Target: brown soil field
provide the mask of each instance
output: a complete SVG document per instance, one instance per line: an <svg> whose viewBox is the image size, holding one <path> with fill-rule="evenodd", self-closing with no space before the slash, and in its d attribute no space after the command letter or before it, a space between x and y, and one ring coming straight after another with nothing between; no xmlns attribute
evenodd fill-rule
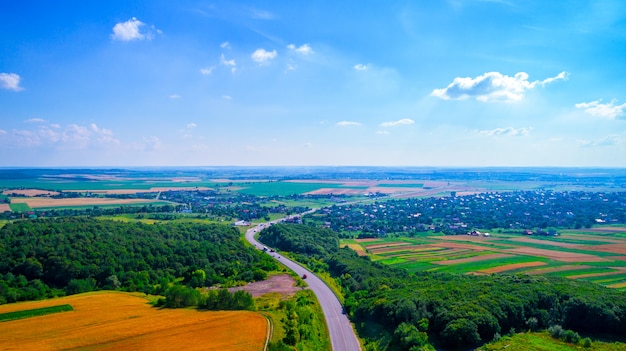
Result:
<svg viewBox="0 0 626 351"><path fill-rule="evenodd" d="M146 298L138 295L118 292L96 292L42 301L20 303L0 306L0 313L66 304L70 304L75 310L18 320L3 322L0 331L0 350L131 350L135 351L150 350L219 350L234 351L263 350L268 330L268 323L265 317L257 313L240 311L232 312L204 312L188 309L158 309L150 306Z"/></svg>
<svg viewBox="0 0 626 351"><path fill-rule="evenodd" d="M432 244L432 246L448 248L461 249L467 249L479 251L487 251L485 250L493 251L494 249L482 246L476 245L468 244L453 242L442 242L444 243L440 243Z"/></svg>
<svg viewBox="0 0 626 351"><path fill-rule="evenodd" d="M62 199L42 198L36 197L38 198L11 198L12 203L27 203L31 208L54 207L88 206L113 205L135 204L150 203L152 200L142 199L124 199L102 198L68 198Z"/></svg>
<svg viewBox="0 0 626 351"><path fill-rule="evenodd" d="M583 245L577 244L567 243L548 240L544 240L536 239L528 237L520 237L516 238L512 238L508 240L525 243L531 243L535 244L555 246L559 247L572 248L579 248Z"/></svg>
<svg viewBox="0 0 626 351"><path fill-rule="evenodd" d="M610 261L604 258L588 254L567 252L561 251L541 249L529 247L520 247L513 249L507 249L503 251L532 256L544 257L564 262L606 262Z"/></svg>
<svg viewBox="0 0 626 351"><path fill-rule="evenodd" d="M610 272L596 273L584 274L569 276L567 278L574 279L597 277L605 276L618 275L626 273L626 268L620 267L616 267L612 269L619 269L618 271Z"/></svg>
<svg viewBox="0 0 626 351"><path fill-rule="evenodd" d="M539 269L531 270L524 272L525 274L534 275L539 275L549 273L566 271L571 270L578 270L591 268L591 266L585 265L567 265L563 266L555 267L551 268Z"/></svg>
<svg viewBox="0 0 626 351"><path fill-rule="evenodd" d="M479 273L489 274L502 272L528 267L534 267L546 265L546 263L544 262L537 261L535 262L530 262L514 264L509 264L491 268L490 269L480 270Z"/></svg>
<svg viewBox="0 0 626 351"><path fill-rule="evenodd" d="M33 196L38 196L45 195L47 196L58 195L59 193L55 191L44 190L38 189L21 189L19 190L7 190L3 192L4 195L8 195L9 196L14 194L32 197Z"/></svg>
<svg viewBox="0 0 626 351"><path fill-rule="evenodd" d="M502 258L511 257L514 255L506 254L497 254L488 254L471 257L459 259L445 260L433 262L431 263L442 265L450 265L468 263L487 260L497 259Z"/></svg>
<svg viewBox="0 0 626 351"><path fill-rule="evenodd" d="M360 195L368 192L368 190L360 189L353 189L347 188L343 189L337 188L321 188L307 193L304 194L313 195L327 195L331 194L340 195Z"/></svg>
<svg viewBox="0 0 626 351"><path fill-rule="evenodd" d="M585 246L581 246L578 248L590 251L595 251L613 253L621 255L626 255L626 242L619 244L594 245Z"/></svg>
<svg viewBox="0 0 626 351"><path fill-rule="evenodd" d="M373 254L386 254L390 253L408 251L415 252L419 252L440 250L442 248L436 248L430 245L405 245L407 246L384 247L377 249L367 249Z"/></svg>
<svg viewBox="0 0 626 351"><path fill-rule="evenodd" d="M232 292L243 290L249 292L254 297L258 297L268 293L277 293L285 297L295 295L296 292L302 290L302 288L296 286L296 282L289 274L282 274L278 275L274 275L263 281L250 283L244 286L227 289Z"/></svg>
<svg viewBox="0 0 626 351"><path fill-rule="evenodd" d="M5 204L4 203L0 204L0 212L7 212L11 211L10 205L9 204Z"/></svg>
<svg viewBox="0 0 626 351"><path fill-rule="evenodd" d="M404 245L408 245L411 243L405 242L389 242L387 243L375 244L371 245L367 245L365 246L367 250L372 250L382 248L400 246Z"/></svg>

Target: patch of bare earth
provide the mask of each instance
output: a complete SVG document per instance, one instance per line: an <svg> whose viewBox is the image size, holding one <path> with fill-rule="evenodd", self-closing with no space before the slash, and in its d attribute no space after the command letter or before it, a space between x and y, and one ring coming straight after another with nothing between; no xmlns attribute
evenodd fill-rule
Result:
<svg viewBox="0 0 626 351"><path fill-rule="evenodd" d="M504 250L507 252L511 252L517 254L550 258L551 259L564 262L610 262L607 259L600 257L588 254L567 252L561 251L542 249L527 247L519 247L517 248Z"/></svg>
<svg viewBox="0 0 626 351"><path fill-rule="evenodd" d="M7 212L11 211L10 205L8 204L3 204L5 203L1 204L0 205L0 212Z"/></svg>
<svg viewBox="0 0 626 351"><path fill-rule="evenodd" d="M590 251L595 251L602 252L613 253L621 255L626 255L626 243L623 243L619 244L613 244L599 245L581 246L578 248Z"/></svg>
<svg viewBox="0 0 626 351"><path fill-rule="evenodd" d="M616 275L620 275L626 273L626 268L620 267L616 267L613 269L618 269L617 271L609 272L594 273L586 274L582 274L578 275L568 276L568 278L573 279L589 278L594 277L598 277Z"/></svg>
<svg viewBox="0 0 626 351"><path fill-rule="evenodd" d="M263 281L250 283L244 286L236 287L228 289L231 292L242 290L249 292L254 297L258 297L270 293L277 293L286 297L294 295L298 291L302 290L302 288L296 286L296 282L289 274L282 274L278 275L274 275Z"/></svg>
<svg viewBox="0 0 626 351"><path fill-rule="evenodd" d="M535 262L530 262L514 264L509 264L482 270L479 271L479 273L489 274L494 273L498 273L517 269L522 268L530 267L534 267L546 265L546 263L544 262L537 261Z"/></svg>
<svg viewBox="0 0 626 351"><path fill-rule="evenodd" d="M361 245L357 244L346 244L341 247L343 247L347 246L348 247L357 253L358 256L367 256L367 254Z"/></svg>
<svg viewBox="0 0 626 351"><path fill-rule="evenodd" d="M407 242L390 242L386 243L370 245L366 245L366 249L370 250L388 247L392 247L404 245L409 245L409 243Z"/></svg>
<svg viewBox="0 0 626 351"><path fill-rule="evenodd" d="M433 262L431 263L442 265L451 265L468 263L489 260L511 257L514 255L506 254L486 254L472 257L457 259L445 260Z"/></svg>
<svg viewBox="0 0 626 351"><path fill-rule="evenodd" d="M535 244L546 245L561 247L570 248L580 248L581 246L580 244L576 244L560 242L553 241L547 240L543 240L526 237L520 237L518 238L513 238L509 240L513 241L527 243L531 243Z"/></svg>

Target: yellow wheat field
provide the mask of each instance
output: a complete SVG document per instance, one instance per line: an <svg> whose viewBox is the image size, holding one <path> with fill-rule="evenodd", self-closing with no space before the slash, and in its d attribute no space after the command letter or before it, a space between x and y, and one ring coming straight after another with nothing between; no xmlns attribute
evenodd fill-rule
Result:
<svg viewBox="0 0 626 351"><path fill-rule="evenodd" d="M223 350L228 351L263 350L268 329L268 323L265 317L257 313L240 311L232 312L203 312L187 309L159 309L150 306L145 298L139 295L117 292L96 292L43 301L20 303L0 306L0 313L66 304L70 304L75 311L65 312L0 323L0 350L131 350L135 351L150 350Z"/></svg>

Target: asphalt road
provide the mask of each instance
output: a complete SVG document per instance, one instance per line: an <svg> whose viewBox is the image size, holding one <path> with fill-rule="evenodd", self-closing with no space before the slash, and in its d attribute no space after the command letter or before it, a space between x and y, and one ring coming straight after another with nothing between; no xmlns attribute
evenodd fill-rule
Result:
<svg viewBox="0 0 626 351"><path fill-rule="evenodd" d="M304 268L294 261L288 259L277 253L268 253L268 254L273 255L275 259L279 261L300 276L307 275L306 282L315 294L320 304L325 317L329 331L333 351L360 351L361 347L353 328L347 317L343 312L343 308L339 301L333 292L323 281L310 271ZM256 227L249 229L246 233L246 239L258 249L262 250L264 246L254 239L254 235L263 228L261 227Z"/></svg>

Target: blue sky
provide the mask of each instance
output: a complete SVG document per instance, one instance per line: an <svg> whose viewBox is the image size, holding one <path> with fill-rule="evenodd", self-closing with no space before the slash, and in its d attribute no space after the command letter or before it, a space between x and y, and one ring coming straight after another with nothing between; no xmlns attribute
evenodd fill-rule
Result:
<svg viewBox="0 0 626 351"><path fill-rule="evenodd" d="M0 19L0 166L149 166L274 165L475 166L585 166L626 167L626 3L617 0L563 1L528 0L354 1L23 1L4 2Z"/></svg>

